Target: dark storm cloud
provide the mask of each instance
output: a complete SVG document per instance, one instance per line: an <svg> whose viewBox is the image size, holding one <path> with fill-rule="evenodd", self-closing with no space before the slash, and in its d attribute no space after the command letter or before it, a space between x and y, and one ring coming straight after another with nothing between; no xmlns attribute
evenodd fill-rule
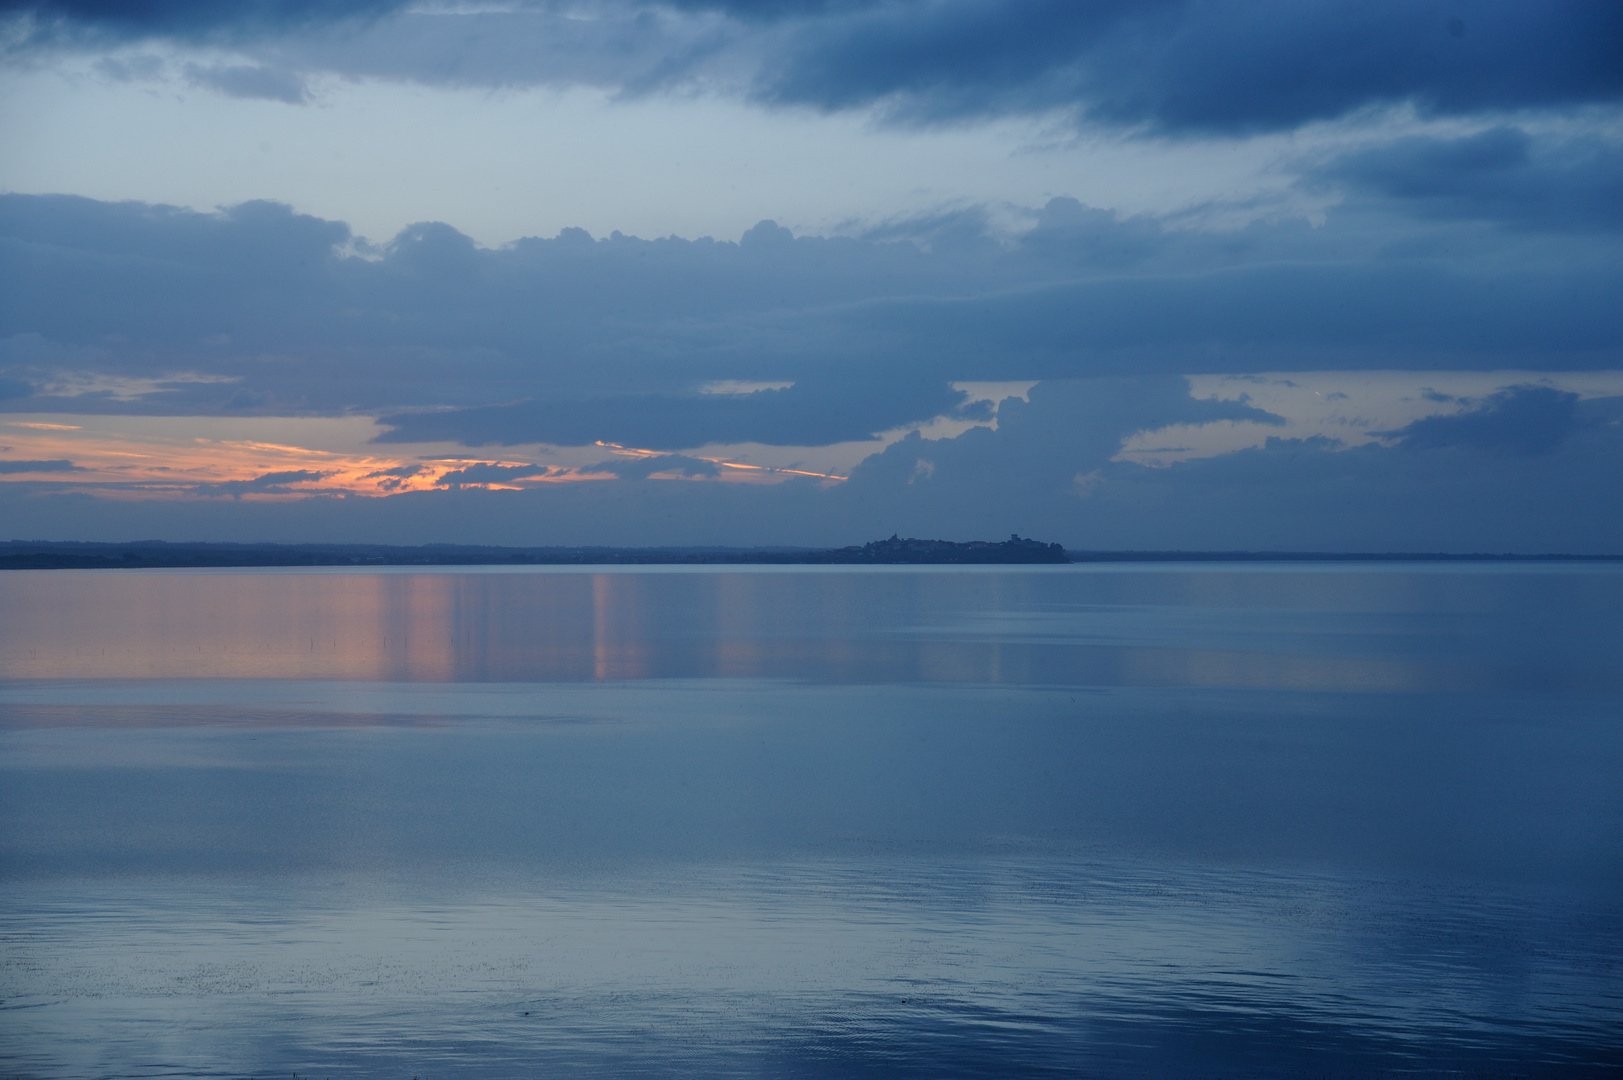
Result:
<svg viewBox="0 0 1623 1080"><path fill-rule="evenodd" d="M406 7L405 0L179 0L0 0L0 15L25 18L35 41L74 37L117 40L163 37L191 40L223 37L237 38L319 27L345 20L374 17Z"/></svg>
<svg viewBox="0 0 1623 1080"><path fill-rule="evenodd" d="M1550 454L1575 434L1581 426L1578 395L1538 386L1517 386L1501 390L1473 408L1457 413L1422 418L1391 434L1409 449L1467 448L1524 456Z"/></svg>
<svg viewBox="0 0 1623 1080"><path fill-rule="evenodd" d="M381 248L356 240L345 226L261 201L207 214L143 204L0 195L0 370L29 410L387 415L397 438L447 438L471 444L611 442L666 451L744 440L809 446L854 439L951 411L962 401L950 381L1343 368L1577 369L1615 366L1623 338L1623 271L1609 235L1503 229L1474 221L1417 222L1362 208L1315 228L1290 220L1219 234L1172 230L1149 218L1122 220L1067 199L1052 200L1031 231L1011 243L994 242L973 212L895 225L876 238L798 238L768 221L733 241L591 237L577 229L485 250L446 224L415 225ZM159 380L157 391L132 401L52 390L102 375ZM742 396L698 393L714 380L786 382L794 387ZM214 382L163 381L190 370Z"/></svg>
<svg viewBox="0 0 1623 1080"><path fill-rule="evenodd" d="M878 105L901 118L933 120L1066 109L1100 122L1184 133L1280 130L1373 107L1412 101L1426 115L1456 115L1616 101L1623 92L1623 10L1605 0L1459 3L1455 0L1099 0L918 0L651 4L614 0L570 4L538 3L482 12L411 10L393 0L176 3L8 2L3 7L26 17L22 48L67 41L162 37L225 41L278 67L472 85L587 84L636 93L696 84L729 87L761 101L834 110Z"/></svg>
<svg viewBox="0 0 1623 1080"><path fill-rule="evenodd" d="M1623 12L1607 2L1527 4L1511 2L1464 5L1393 0L1382 2L1224 2L1096 3L962 1L884 5L809 29L759 91L771 99L838 108L888 100L925 116L954 116L1078 105L1093 119L1179 130L1223 132L1284 129L1378 104L1412 101L1426 113L1451 114L1616 99L1623 90Z"/></svg>
<svg viewBox="0 0 1623 1080"><path fill-rule="evenodd" d="M1318 178L1352 189L1354 193L1402 203L1409 211L1436 218L1482 220L1523 227L1586 231L1623 229L1623 146L1593 138L1533 138L1519 128L1500 126L1464 138L1407 138L1342 156L1317 173Z"/></svg>

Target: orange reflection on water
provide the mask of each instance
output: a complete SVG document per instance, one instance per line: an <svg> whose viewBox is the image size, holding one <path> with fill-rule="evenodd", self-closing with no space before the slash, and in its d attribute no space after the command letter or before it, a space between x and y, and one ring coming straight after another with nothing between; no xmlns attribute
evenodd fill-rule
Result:
<svg viewBox="0 0 1623 1080"><path fill-rule="evenodd" d="M0 679L282 678L399 681L456 681L643 678L710 668L709 659L679 645L657 665L642 576L627 574L487 574L307 572L22 571L0 576Z"/></svg>
<svg viewBox="0 0 1623 1080"><path fill-rule="evenodd" d="M455 677L455 643L445 631L454 602L452 580L430 575L251 575L65 572L50 575L48 600L17 595L30 589L4 588L7 616L0 624L0 678L160 678L179 677L445 680ZM23 573L4 579L3 586L39 584L48 576Z"/></svg>
<svg viewBox="0 0 1623 1080"><path fill-rule="evenodd" d="M649 677L648 653L641 584L643 579L636 575L600 573L591 576L593 635L593 677L599 680Z"/></svg>
<svg viewBox="0 0 1623 1080"><path fill-rule="evenodd" d="M1118 578L1001 570L971 573L505 570L492 572L288 571L16 571L0 573L0 680L220 678L464 682L527 682L699 677L793 679L855 683L913 682L1034 685L1169 686L1393 693L1493 680L1493 671L1415 654L1412 638L1381 648L1379 636L1331 637L1319 648L1299 631L1204 616L1185 604L1080 604L1076 598L1110 599ZM1132 585L1148 597L1189 590L1175 575ZM1326 583L1301 575L1285 584L1316 598ZM1321 597L1329 607L1323 626L1337 627L1344 598ZM1003 617L1012 613L1042 613L1037 623ZM1063 594L1074 598L1058 610L1052 601Z"/></svg>

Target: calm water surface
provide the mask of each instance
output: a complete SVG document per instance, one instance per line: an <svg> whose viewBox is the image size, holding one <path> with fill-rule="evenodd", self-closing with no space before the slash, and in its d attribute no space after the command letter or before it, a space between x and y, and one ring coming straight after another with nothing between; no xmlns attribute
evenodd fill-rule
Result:
<svg viewBox="0 0 1623 1080"><path fill-rule="evenodd" d="M1618 1076L1623 1064L1623 568L1607 566L1290 566L1191 567L546 569L451 571L10 572L0 581L0 1077L1042 1076Z"/></svg>

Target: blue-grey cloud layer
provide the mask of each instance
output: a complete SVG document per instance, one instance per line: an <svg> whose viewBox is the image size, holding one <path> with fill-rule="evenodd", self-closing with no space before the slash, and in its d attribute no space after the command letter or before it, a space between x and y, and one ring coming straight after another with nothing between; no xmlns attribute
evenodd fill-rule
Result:
<svg viewBox="0 0 1623 1080"><path fill-rule="evenodd" d="M258 35L330 25L359 17L373 17L402 10L403 0L152 0L0 0L0 12L24 19L36 45L65 37L117 40L169 37L183 40L212 39L238 40Z"/></svg>
<svg viewBox="0 0 1623 1080"><path fill-rule="evenodd" d="M1457 113L1615 98L1623 88L1616 60L1623 27L1617 8L1601 4L1457 4L1414 2L1156 3L1093 3L1041 0L1022 3L969 2L874 6L809 36L761 90L775 99L839 107L892 98L927 114L966 115L999 108L1016 111L1079 103L1093 118L1179 130L1224 131L1289 128L1311 120L1332 118L1367 105L1412 101L1428 112Z"/></svg>
<svg viewBox="0 0 1623 1080"><path fill-rule="evenodd" d="M1032 231L1006 245L989 238L975 212L891 225L869 237L797 238L767 222L734 241L589 237L578 229L486 250L443 223L413 226L379 249L357 242L343 224L296 214L275 203L249 203L215 214L66 197L0 196L0 371L14 408L277 414L363 412L387 415L403 439L451 438L469 444L614 442L669 450L742 440L806 446L852 440L952 411L963 402L948 382L1336 368L1576 369L1617 367L1623 342L1623 264L1605 197L1616 155L1602 147L1544 149L1529 137L1491 132L1484 140L1401 144L1324 164L1308 183L1347 182L1352 197L1319 228L1288 220L1222 234L1176 230L1150 219L1121 220L1064 198L1049 203ZM134 403L110 394L59 400L40 390L63 371L157 379L184 370L232 381L179 384ZM1477 180L1508 162L1520 181L1479 183L1490 195L1455 198L1444 215L1433 193L1461 170L1435 164L1465 158ZM794 382L793 388L739 396L701 395L704 383L728 379ZM1578 154L1592 169L1533 167L1546 154ZM1574 204L1593 203L1593 229L1574 229Z"/></svg>
<svg viewBox="0 0 1623 1080"><path fill-rule="evenodd" d="M1584 425L1584 411L1580 406L1578 395L1538 386L1513 386L1500 391L1474 407L1459 413L1424 417L1391 434L1407 449L1463 449L1495 451L1516 456L1534 456L1553 453L1569 441Z"/></svg>
<svg viewBox="0 0 1623 1080"><path fill-rule="evenodd" d="M635 93L688 84L731 88L762 102L835 110L879 105L898 117L925 121L1067 108L1095 122L1186 132L1229 133L1289 128L1369 108L1408 102L1429 115L1459 115L1616 102L1623 93L1623 10L1605 0L1458 3L1447 0L1205 0L853 0L645 4L627 0L528 4L505 10L454 14L411 9L399 0L267 0L238 4L152 0L129 4L71 0L6 0L22 50L160 38L231 45L295 77L314 70L470 85L587 84Z"/></svg>
<svg viewBox="0 0 1623 1080"><path fill-rule="evenodd" d="M1500 126L1459 138L1410 137L1344 154L1317 170L1320 179L1365 197L1404 204L1411 213L1431 218L1490 221L1506 227L1600 232L1623 230L1623 145L1591 138L1536 138L1513 126Z"/></svg>

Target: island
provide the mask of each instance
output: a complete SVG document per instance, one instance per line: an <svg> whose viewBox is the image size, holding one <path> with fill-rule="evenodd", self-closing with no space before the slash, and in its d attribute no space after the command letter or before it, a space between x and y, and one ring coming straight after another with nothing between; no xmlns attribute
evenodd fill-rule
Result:
<svg viewBox="0 0 1623 1080"><path fill-rule="evenodd" d="M957 542L899 537L894 534L889 539L817 553L800 561L812 563L859 564L1006 564L1067 563L1071 560L1063 546L1057 543L1044 543L1012 534L1009 540L1000 542L982 541Z"/></svg>

